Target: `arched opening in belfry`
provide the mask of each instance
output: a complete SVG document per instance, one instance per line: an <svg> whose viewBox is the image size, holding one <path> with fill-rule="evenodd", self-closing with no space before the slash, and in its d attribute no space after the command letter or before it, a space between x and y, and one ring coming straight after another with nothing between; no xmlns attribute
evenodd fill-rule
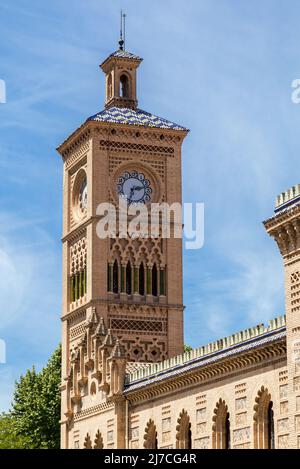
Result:
<svg viewBox="0 0 300 469"><path fill-rule="evenodd" d="M119 291L119 269L117 260L116 259L113 265L113 293L118 293Z"/></svg>
<svg viewBox="0 0 300 469"><path fill-rule="evenodd" d="M123 74L120 77L120 97L124 98L128 98L129 96L129 80L127 75Z"/></svg>
<svg viewBox="0 0 300 469"><path fill-rule="evenodd" d="M212 431L213 429L212 438L212 445L214 449L230 449L231 445L230 438L230 422L228 408L224 400L220 398L216 405L214 410L213 423Z"/></svg>
<svg viewBox="0 0 300 469"><path fill-rule="evenodd" d="M275 449L274 426L273 401L272 403L271 396L267 389L262 386L260 390L259 390L255 399L254 412L254 424L253 428L254 434L254 449Z"/></svg>
<svg viewBox="0 0 300 469"><path fill-rule="evenodd" d="M133 294L132 293L132 270L130 261L128 261L126 268L126 293L129 295Z"/></svg>
<svg viewBox="0 0 300 469"><path fill-rule="evenodd" d="M179 417L177 421L178 425L176 427L176 449L191 449L192 447L192 442L191 427L190 418L187 412L183 409L180 413Z"/></svg>
<svg viewBox="0 0 300 469"><path fill-rule="evenodd" d="M151 418L147 423L145 430L144 439L144 448L147 449L156 449L158 448L157 435L156 427L153 420Z"/></svg>
<svg viewBox="0 0 300 469"><path fill-rule="evenodd" d="M107 94L109 100L112 96L112 76L113 75L109 74L107 84Z"/></svg>

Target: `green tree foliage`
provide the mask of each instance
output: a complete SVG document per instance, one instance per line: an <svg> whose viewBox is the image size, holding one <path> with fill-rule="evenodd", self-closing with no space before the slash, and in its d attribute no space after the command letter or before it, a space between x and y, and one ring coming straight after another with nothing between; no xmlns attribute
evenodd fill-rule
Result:
<svg viewBox="0 0 300 469"><path fill-rule="evenodd" d="M35 369L27 370L25 375L20 377L20 381L16 382L12 412L12 416L14 420L16 433L25 438L31 448L41 448L50 449L59 448L60 443L60 428L59 424L60 416L60 393L59 389L61 377L61 347L59 346L56 350L43 370L38 374Z"/></svg>
<svg viewBox="0 0 300 469"><path fill-rule="evenodd" d="M29 442L26 437L21 436L16 433L16 423L14 418L11 413L2 413L0 416L0 449L17 449L30 448Z"/></svg>
<svg viewBox="0 0 300 469"><path fill-rule="evenodd" d="M184 353L189 352L193 349L192 348L190 345L184 344Z"/></svg>

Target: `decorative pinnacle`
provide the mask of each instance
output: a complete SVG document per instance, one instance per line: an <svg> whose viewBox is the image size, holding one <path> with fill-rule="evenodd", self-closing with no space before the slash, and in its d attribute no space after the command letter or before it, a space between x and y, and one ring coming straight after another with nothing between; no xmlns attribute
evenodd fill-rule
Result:
<svg viewBox="0 0 300 469"><path fill-rule="evenodd" d="M112 351L111 356L113 358L124 358L125 356L125 351L124 347L120 344L119 339L117 339L114 347Z"/></svg>
<svg viewBox="0 0 300 469"><path fill-rule="evenodd" d="M104 346L113 347L115 343L115 340L111 333L111 331L112 330L108 329L107 334L104 340L102 345Z"/></svg>
<svg viewBox="0 0 300 469"><path fill-rule="evenodd" d="M98 323L98 317L96 312L96 308L93 308L90 317L87 319L85 327L88 328L91 326L96 326Z"/></svg>
<svg viewBox="0 0 300 469"><path fill-rule="evenodd" d="M94 337L106 336L107 333L106 328L105 326L103 317L101 317L99 321L99 323L96 328L95 332L93 336Z"/></svg>

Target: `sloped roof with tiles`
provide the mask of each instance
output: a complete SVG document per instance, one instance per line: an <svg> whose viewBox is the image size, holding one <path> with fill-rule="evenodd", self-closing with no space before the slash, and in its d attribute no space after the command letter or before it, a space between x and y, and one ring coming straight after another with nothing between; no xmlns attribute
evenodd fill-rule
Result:
<svg viewBox="0 0 300 469"><path fill-rule="evenodd" d="M150 366L151 364L152 363L142 362L127 362L126 365L126 374L131 374L139 370L144 369Z"/></svg>
<svg viewBox="0 0 300 469"><path fill-rule="evenodd" d="M198 369L205 366L214 364L224 359L237 357L248 352L276 342L284 341L286 337L285 316L280 317L270 320L268 326L261 324L255 327L247 329L204 346L178 356L163 361L159 363L153 363L149 366L141 368L127 374L125 380L125 393L131 392L150 385L155 384L190 371Z"/></svg>
<svg viewBox="0 0 300 469"><path fill-rule="evenodd" d="M188 129L175 123L140 109L134 109L118 107L111 107L100 112L88 118L87 121L92 121L105 122L117 124L127 124L131 125L149 127L174 130L187 131Z"/></svg>
<svg viewBox="0 0 300 469"><path fill-rule="evenodd" d="M119 49L112 53L107 57L103 63L104 63L111 58L116 57L114 58L129 59L138 61L142 61L143 59L137 55L124 50Z"/></svg>

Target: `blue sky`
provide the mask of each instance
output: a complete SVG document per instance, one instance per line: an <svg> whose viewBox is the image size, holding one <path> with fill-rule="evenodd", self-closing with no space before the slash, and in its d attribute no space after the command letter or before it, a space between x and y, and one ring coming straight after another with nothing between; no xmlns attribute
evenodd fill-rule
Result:
<svg viewBox="0 0 300 469"><path fill-rule="evenodd" d="M235 0L153 0L149 2L133 0L116 1L90 0L39 1L35 0L0 0L0 79L6 80L7 104L0 104L0 166L2 177L0 188L0 295L1 301L0 338L7 342L7 364L0 364L0 411L9 408L15 378L33 364L41 369L60 340L61 272L61 210L62 164L55 148L66 136L89 116L102 109L104 96L104 79L97 65L117 47L120 7L127 12L127 49L144 57L139 74L139 104L141 108L191 128L183 149L183 195L186 202L204 201L205 205L205 244L201 250L184 252L185 342L196 346L284 313L283 271L280 256L273 240L268 238L261 222L272 214L275 195L298 182L300 106L291 102L291 81L300 77L299 30L300 3L296 1L266 0L239 1Z"/></svg>

